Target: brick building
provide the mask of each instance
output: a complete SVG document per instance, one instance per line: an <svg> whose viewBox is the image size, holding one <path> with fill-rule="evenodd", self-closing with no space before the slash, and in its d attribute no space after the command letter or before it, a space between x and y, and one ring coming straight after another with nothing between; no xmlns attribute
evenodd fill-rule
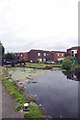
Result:
<svg viewBox="0 0 80 120"><path fill-rule="evenodd" d="M31 62L35 62L33 63L40 62L44 62L53 60L52 56L52 52L48 51L40 50L30 50L28 53L28 61Z"/></svg>
<svg viewBox="0 0 80 120"><path fill-rule="evenodd" d="M78 47L74 47L67 49L67 56L78 57L80 57L80 46L76 46Z"/></svg>
<svg viewBox="0 0 80 120"><path fill-rule="evenodd" d="M23 60L27 62L28 60L28 52L22 52L20 53L15 53L16 57L21 60L23 59Z"/></svg>
<svg viewBox="0 0 80 120"><path fill-rule="evenodd" d="M64 59L66 55L66 52L60 51L52 51L53 59L53 61L59 61Z"/></svg>

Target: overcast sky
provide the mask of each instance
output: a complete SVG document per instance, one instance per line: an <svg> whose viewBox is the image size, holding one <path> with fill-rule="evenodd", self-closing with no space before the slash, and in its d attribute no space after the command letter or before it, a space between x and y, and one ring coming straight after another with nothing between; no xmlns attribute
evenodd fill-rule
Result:
<svg viewBox="0 0 80 120"><path fill-rule="evenodd" d="M78 44L78 0L0 0L0 39L6 49L6 52L14 52L29 51L30 49L34 49L53 50L57 50L66 51L66 49L71 47L73 46L77 46Z"/></svg>

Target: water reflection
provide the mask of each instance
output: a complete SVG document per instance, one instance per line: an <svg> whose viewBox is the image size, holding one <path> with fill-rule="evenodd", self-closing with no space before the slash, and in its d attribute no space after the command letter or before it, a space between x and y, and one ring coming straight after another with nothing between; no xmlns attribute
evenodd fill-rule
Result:
<svg viewBox="0 0 80 120"><path fill-rule="evenodd" d="M80 73L78 72L67 71L63 70L62 72L67 78L68 79L75 80L76 81L80 81Z"/></svg>
<svg viewBox="0 0 80 120"><path fill-rule="evenodd" d="M32 95L36 94L37 98L37 104L41 104L44 109L45 109L48 114L54 118L60 118L61 115L64 118L77 118L78 116L78 81L76 80L74 81L69 78L73 78L77 75L73 76L69 71L63 71L63 74L61 70L54 70L52 71L48 71L43 74L39 76L34 77L34 79L38 81L38 84L27 84L27 92L30 94L34 94ZM69 83L68 81L67 83L67 76L69 80L70 79ZM65 76L66 74L66 78Z"/></svg>

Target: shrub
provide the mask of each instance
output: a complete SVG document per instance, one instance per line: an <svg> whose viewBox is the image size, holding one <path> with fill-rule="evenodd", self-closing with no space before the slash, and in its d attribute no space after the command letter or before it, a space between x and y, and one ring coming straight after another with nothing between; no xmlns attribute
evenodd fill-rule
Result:
<svg viewBox="0 0 80 120"><path fill-rule="evenodd" d="M80 58L77 58L76 61L77 64L80 64Z"/></svg>
<svg viewBox="0 0 80 120"><path fill-rule="evenodd" d="M68 57L64 59L62 63L62 68L67 70L71 70L71 69L73 62L74 61L72 57Z"/></svg>

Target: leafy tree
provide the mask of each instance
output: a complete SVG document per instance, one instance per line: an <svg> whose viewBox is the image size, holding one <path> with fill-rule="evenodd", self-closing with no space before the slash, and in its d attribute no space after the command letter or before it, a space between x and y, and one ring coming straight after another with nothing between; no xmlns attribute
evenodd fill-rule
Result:
<svg viewBox="0 0 80 120"><path fill-rule="evenodd" d="M79 64L80 64L80 57L76 59L76 63Z"/></svg>
<svg viewBox="0 0 80 120"><path fill-rule="evenodd" d="M4 55L5 49L0 41L0 55L3 56Z"/></svg>
<svg viewBox="0 0 80 120"><path fill-rule="evenodd" d="M11 60L12 61L16 59L16 56L12 53L9 53L5 54L5 60Z"/></svg>
<svg viewBox="0 0 80 120"><path fill-rule="evenodd" d="M62 68L67 70L71 70L72 65L74 61L75 60L71 57L68 57L64 59L62 63Z"/></svg>

